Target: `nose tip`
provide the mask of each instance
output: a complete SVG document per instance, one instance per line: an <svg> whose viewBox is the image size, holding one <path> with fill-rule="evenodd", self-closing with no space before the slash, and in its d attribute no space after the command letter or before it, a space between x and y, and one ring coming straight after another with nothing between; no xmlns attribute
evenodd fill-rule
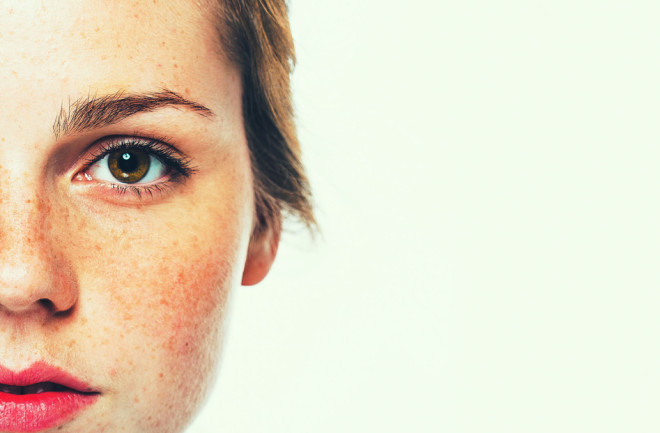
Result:
<svg viewBox="0 0 660 433"><path fill-rule="evenodd" d="M0 306L6 311L12 313L21 314L26 313L43 308L43 309L48 310L54 309L50 301L44 298L40 298L33 301L36 297L31 294L21 293L20 290L8 290L4 289L1 298Z"/></svg>
<svg viewBox="0 0 660 433"><path fill-rule="evenodd" d="M76 291L71 287L72 283L70 279L61 277L61 267L59 270L49 264L49 260L43 257L35 257L30 261L17 261L15 259L0 264L0 306L5 311L16 314L26 313L38 310L43 310L53 313L70 310L76 302L77 298Z"/></svg>

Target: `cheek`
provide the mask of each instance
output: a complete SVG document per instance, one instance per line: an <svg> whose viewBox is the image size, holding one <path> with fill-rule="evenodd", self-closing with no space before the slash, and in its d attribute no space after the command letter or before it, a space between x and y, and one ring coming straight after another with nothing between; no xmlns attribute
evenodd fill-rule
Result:
<svg viewBox="0 0 660 433"><path fill-rule="evenodd" d="M67 237L76 239L65 253L73 266L80 298L73 322L84 325L84 331L73 326L77 335L88 335L90 340L80 345L87 359L99 366L107 380L108 388L105 395L116 397L109 411L117 412L128 404L132 407L126 417L143 431L170 431L163 425L182 425L196 409L207 392L218 356L226 307L231 288L240 282L249 230L247 213L242 207L223 206L159 211L147 208L140 212L126 213L112 220L68 217L67 227L75 227L76 235L68 232Z"/></svg>
<svg viewBox="0 0 660 433"><path fill-rule="evenodd" d="M203 254L160 255L151 258L153 264L135 267L142 277L114 278L120 288L102 304L107 306L108 321L114 329L111 333L114 341L123 340L121 356L116 360L115 383L127 385L129 379L130 387L123 386L117 387L123 402L129 394L140 415L151 414L155 423L150 426L142 424L140 429L147 432L152 428L165 429L157 423L169 416L177 415L183 423L199 405L208 388L208 384L217 360L227 299L235 278L233 274L235 267L229 244L226 249L208 250ZM140 372L136 378L134 371ZM130 287L136 290L124 290ZM102 314L94 313L98 318Z"/></svg>

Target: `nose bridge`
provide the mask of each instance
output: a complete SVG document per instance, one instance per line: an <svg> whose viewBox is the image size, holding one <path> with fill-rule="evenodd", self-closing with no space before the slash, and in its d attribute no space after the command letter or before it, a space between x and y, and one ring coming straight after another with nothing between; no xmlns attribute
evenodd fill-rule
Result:
<svg viewBox="0 0 660 433"><path fill-rule="evenodd" d="M19 185L19 181L10 182L10 185L3 185L0 180L0 267L19 262L37 260L44 255L48 255L44 248L46 248L46 233L48 229L48 207L44 202L43 195L26 185Z"/></svg>
<svg viewBox="0 0 660 433"><path fill-rule="evenodd" d="M44 194L37 179L38 173L33 173L17 159L9 159L0 165L0 257L19 255L28 251L35 252L47 228L48 214L50 210ZM40 171L35 168L31 171Z"/></svg>

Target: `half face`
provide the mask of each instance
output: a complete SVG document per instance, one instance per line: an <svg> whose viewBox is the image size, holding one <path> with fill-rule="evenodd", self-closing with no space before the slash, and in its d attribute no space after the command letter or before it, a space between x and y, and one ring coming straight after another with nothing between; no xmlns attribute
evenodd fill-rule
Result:
<svg viewBox="0 0 660 433"><path fill-rule="evenodd" d="M249 155L243 130L239 73L223 60L213 19L193 1L140 1L60 0L56 2L18 0L0 2L0 234L0 431L133 432L173 432L182 430L206 393L218 354L229 290L240 282L246 260L253 209Z"/></svg>

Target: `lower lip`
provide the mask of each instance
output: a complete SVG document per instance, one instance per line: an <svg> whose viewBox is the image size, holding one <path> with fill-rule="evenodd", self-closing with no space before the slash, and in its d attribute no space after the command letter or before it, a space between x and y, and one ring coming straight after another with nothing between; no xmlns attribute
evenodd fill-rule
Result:
<svg viewBox="0 0 660 433"><path fill-rule="evenodd" d="M30 394L18 395L0 392L0 431L17 432L36 432L63 424L71 419L86 407L94 403L99 394L82 394L74 392L46 392L38 394Z"/></svg>

